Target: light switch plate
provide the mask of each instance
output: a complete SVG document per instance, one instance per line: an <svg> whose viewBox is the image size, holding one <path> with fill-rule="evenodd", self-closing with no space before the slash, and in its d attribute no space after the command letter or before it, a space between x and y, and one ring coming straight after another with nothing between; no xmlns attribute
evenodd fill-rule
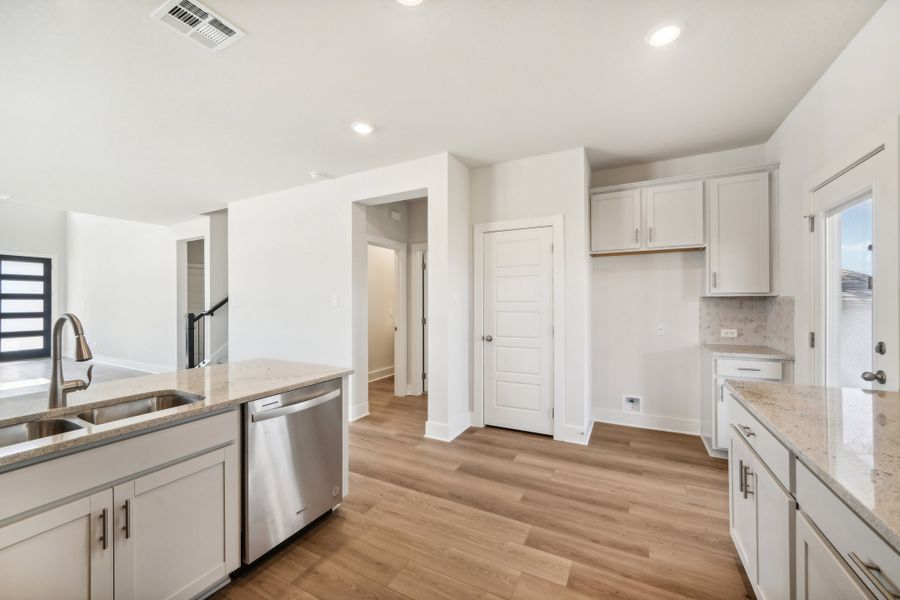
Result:
<svg viewBox="0 0 900 600"><path fill-rule="evenodd" d="M720 337L725 338L737 338L737 329L720 329Z"/></svg>

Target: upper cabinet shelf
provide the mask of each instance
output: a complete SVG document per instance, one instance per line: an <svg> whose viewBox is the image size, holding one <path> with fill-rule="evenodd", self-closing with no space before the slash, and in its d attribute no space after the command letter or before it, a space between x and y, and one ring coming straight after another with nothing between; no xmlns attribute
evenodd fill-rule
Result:
<svg viewBox="0 0 900 600"><path fill-rule="evenodd" d="M708 296L734 296L773 295L772 258L771 242L773 238L769 166L730 174L715 173L721 175L623 185L617 188L595 190L590 199L591 255L596 256L706 249L702 294Z"/></svg>

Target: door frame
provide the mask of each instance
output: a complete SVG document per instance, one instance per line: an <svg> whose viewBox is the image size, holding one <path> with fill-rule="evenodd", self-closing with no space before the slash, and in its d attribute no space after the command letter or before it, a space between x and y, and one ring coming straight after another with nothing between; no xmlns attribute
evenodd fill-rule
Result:
<svg viewBox="0 0 900 600"><path fill-rule="evenodd" d="M553 439L565 440L565 328L565 272L564 219L562 215L474 224L474 288L473 301L474 315L472 336L473 354L474 408L472 418L472 426L484 427L484 349L480 339L483 334L484 320L484 263L484 235L487 233L544 227L552 227L553 249L553 337Z"/></svg>
<svg viewBox="0 0 900 600"><path fill-rule="evenodd" d="M406 396L408 391L407 360L407 322L407 267L408 259L407 244L379 236L369 235L367 239L367 246L374 246L393 250L395 255L394 266L394 321L396 329L394 337L394 396ZM368 275L368 259L365 267Z"/></svg>
<svg viewBox="0 0 900 600"><path fill-rule="evenodd" d="M427 392L427 380L423 378L421 374L427 374L427 347L425 343L423 327L427 324L422 321L427 318L423 291L424 275L423 271L427 262L425 256L428 246L427 242L410 244L410 284L409 288L410 308L410 336L409 355L410 373L413 377L408 386L408 395L418 396ZM420 352L421 347L424 351Z"/></svg>
<svg viewBox="0 0 900 600"><path fill-rule="evenodd" d="M825 385L825 307L820 296L820 283L825 279L825 264L822 258L825 249L826 217L825 212L817 212L815 193L830 183L877 156L881 163L881 170L872 188L897 198L900 187L898 179L898 165L900 161L900 115L845 147L840 153L806 180L804 187L807 191L807 213L804 217L808 222L810 218L814 219L814 227L809 228L809 252L807 264L810 275L808 283L809 303L809 333L815 336L815 345L810 349L808 340L803 342L810 352L809 367L809 382L814 385ZM895 226L900 226L900 221Z"/></svg>

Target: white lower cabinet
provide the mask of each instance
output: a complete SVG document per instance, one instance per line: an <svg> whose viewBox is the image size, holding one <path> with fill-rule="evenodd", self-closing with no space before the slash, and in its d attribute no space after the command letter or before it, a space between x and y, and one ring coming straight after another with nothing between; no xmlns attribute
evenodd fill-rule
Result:
<svg viewBox="0 0 900 600"><path fill-rule="evenodd" d="M225 450L215 451L114 487L115 519L115 598L187 599L195 596L226 576L225 516L227 499Z"/></svg>
<svg viewBox="0 0 900 600"><path fill-rule="evenodd" d="M849 600L874 598L838 555L827 540L801 511L796 518L796 600Z"/></svg>
<svg viewBox="0 0 900 600"><path fill-rule="evenodd" d="M792 598L792 555L793 523L796 507L794 499L747 442L744 436L732 427L730 436L729 459L730 488L729 493L731 535L740 558L759 600L773 600L788 599Z"/></svg>
<svg viewBox="0 0 900 600"><path fill-rule="evenodd" d="M30 598L47 600L108 599L113 598L113 547L111 538L112 490L108 489L38 513L0 528L0 596L7 598Z"/></svg>
<svg viewBox="0 0 900 600"><path fill-rule="evenodd" d="M160 430L0 474L0 550L0 598L45 600L174 599L195 598L224 580L240 566L240 434L239 411L233 411ZM78 497L80 489L91 492Z"/></svg>

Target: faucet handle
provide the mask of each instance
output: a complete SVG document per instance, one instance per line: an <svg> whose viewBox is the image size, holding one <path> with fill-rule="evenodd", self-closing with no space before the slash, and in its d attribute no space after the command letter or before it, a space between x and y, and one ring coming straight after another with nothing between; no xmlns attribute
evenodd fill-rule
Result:
<svg viewBox="0 0 900 600"><path fill-rule="evenodd" d="M94 366L92 363L88 368L86 376L87 376L87 381L85 384L84 389L85 389L90 386L92 382L93 370Z"/></svg>

